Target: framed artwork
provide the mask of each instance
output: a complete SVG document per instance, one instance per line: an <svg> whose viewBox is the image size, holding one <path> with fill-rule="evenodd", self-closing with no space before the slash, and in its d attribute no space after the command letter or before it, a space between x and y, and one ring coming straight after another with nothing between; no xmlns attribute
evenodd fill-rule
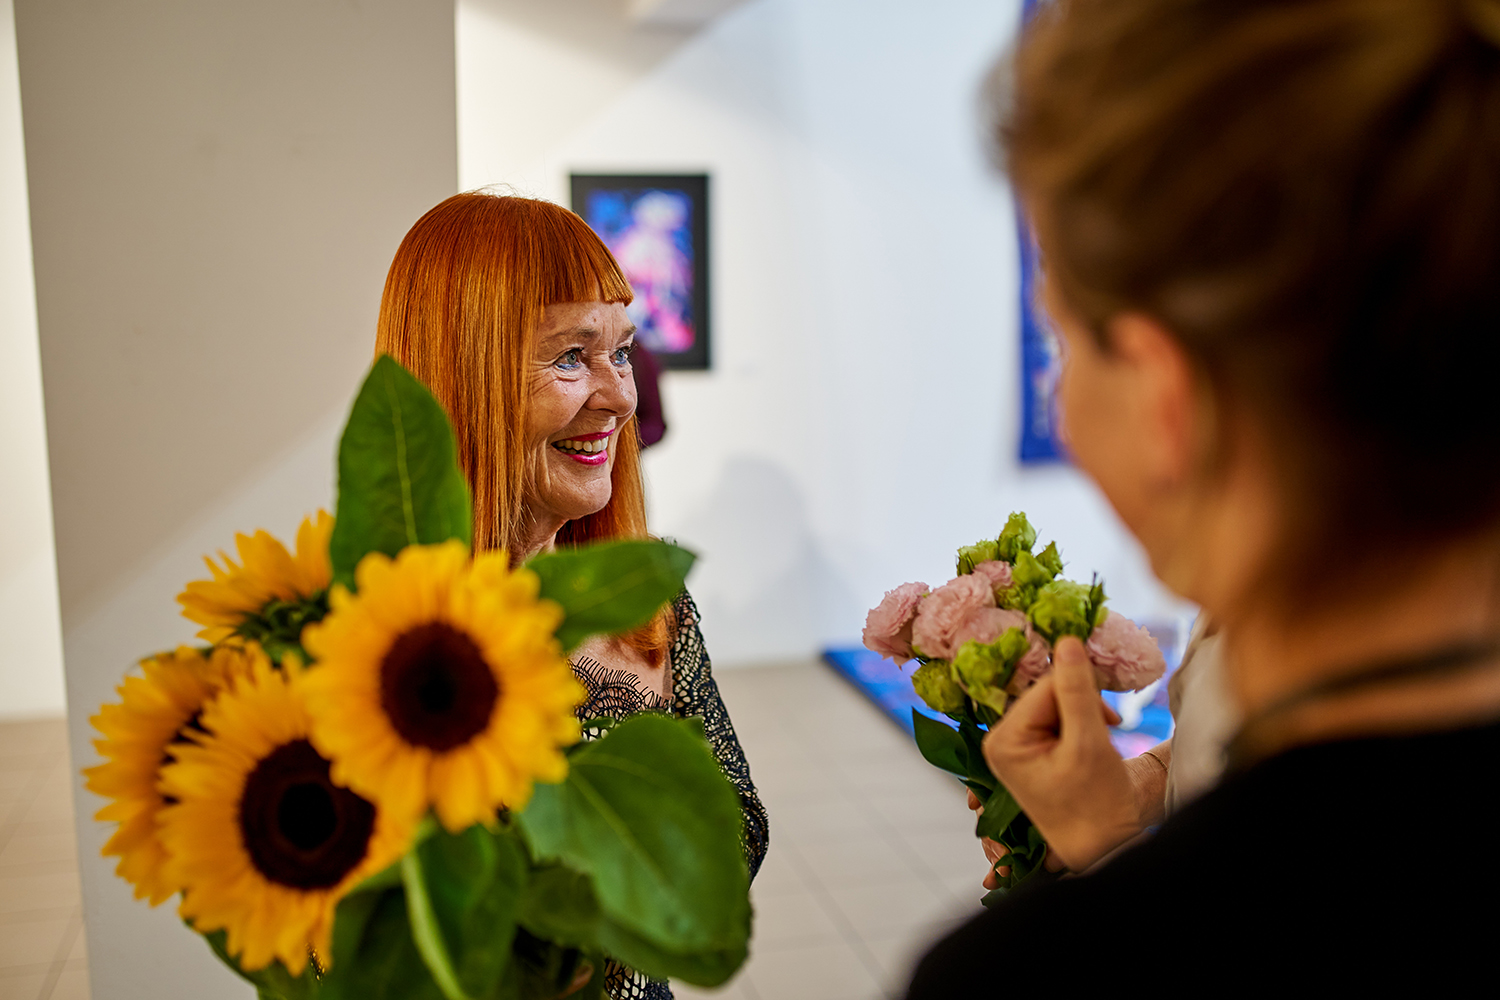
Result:
<svg viewBox="0 0 1500 1000"><path fill-rule="evenodd" d="M710 365L708 262L707 175L602 175L571 174L571 206L605 242L618 261L636 296L627 312L637 327L637 339L668 369L708 369Z"/></svg>

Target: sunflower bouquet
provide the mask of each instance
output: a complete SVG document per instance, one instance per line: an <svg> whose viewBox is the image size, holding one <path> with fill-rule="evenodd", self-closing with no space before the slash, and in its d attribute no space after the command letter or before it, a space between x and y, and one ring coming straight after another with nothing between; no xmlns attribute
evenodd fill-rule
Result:
<svg viewBox="0 0 1500 1000"><path fill-rule="evenodd" d="M94 719L103 763L87 769L88 788L109 800L97 818L118 824L103 853L120 858L116 871L153 905L180 895L179 913L229 967L256 986L263 1000L488 1000L602 996L606 961L708 987L725 981L745 959L751 919L738 797L712 755L698 720L653 715L579 722L573 713L585 695L563 654L585 637L639 627L679 591L693 556L663 542L627 541L545 554L513 569L504 552L470 554L470 502L446 415L427 390L391 358L377 360L356 399L339 447L337 518L322 512L301 524L293 552L264 531L237 537L237 558L207 559L211 578L189 583L178 599L203 642L147 657Z"/></svg>
<svg viewBox="0 0 1500 1000"><path fill-rule="evenodd" d="M1037 872L1046 856L1043 836L985 762L981 745L986 732L1003 714L1009 702L1051 669L1053 644L1068 635L1083 641L1102 690L1139 690L1162 676L1166 667L1162 652L1146 630L1107 608L1103 585L1096 576L1087 586L1061 577L1063 562L1054 541L1035 554L1036 532L1024 513L1012 513L999 536L962 547L957 552L957 577L935 590L922 583L906 583L889 592L867 618L863 637L866 647L903 665L915 659L919 665L911 679L916 693L929 707L953 720L953 727L913 710L914 731L919 750L930 763L959 777L983 804L975 836L994 840L1010 850L1001 863L1009 869L996 892L1003 892Z"/></svg>

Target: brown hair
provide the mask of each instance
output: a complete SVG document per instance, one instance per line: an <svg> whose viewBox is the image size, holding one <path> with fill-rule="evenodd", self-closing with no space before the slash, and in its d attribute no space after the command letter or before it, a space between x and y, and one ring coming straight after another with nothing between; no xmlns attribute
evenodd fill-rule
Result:
<svg viewBox="0 0 1500 1000"><path fill-rule="evenodd" d="M1071 308L1102 336L1108 318L1131 309L1155 315L1177 336L1230 406L1245 406L1270 430L1286 467L1302 542L1329 558L1382 547L1443 543L1493 528L1500 515L1500 418L1487 361L1500 329L1500 0L1055 0L1028 28L1016 62L1015 95L998 132L1012 177L1037 229L1049 277Z"/></svg>
<svg viewBox="0 0 1500 1000"><path fill-rule="evenodd" d="M405 236L389 268L377 325L376 352L390 354L428 386L447 411L455 429L459 459L471 487L475 551L502 548L516 554L525 530L524 500L534 471L525 438L529 401L525 376L545 307L570 301L632 302L633 293L611 253L578 215L546 201L474 192L452 196L426 213ZM616 436L611 499L601 511L564 525L557 535L559 544L648 536L635 417ZM668 611L625 639L659 664L670 641Z"/></svg>

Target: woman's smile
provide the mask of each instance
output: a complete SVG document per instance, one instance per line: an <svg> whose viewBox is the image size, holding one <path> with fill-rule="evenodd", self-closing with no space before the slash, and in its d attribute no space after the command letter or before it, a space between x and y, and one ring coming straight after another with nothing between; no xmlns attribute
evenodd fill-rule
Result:
<svg viewBox="0 0 1500 1000"><path fill-rule="evenodd" d="M596 466L607 464L609 457L608 448L609 440L616 431L611 430L602 432L577 436L553 442L551 447L584 465Z"/></svg>

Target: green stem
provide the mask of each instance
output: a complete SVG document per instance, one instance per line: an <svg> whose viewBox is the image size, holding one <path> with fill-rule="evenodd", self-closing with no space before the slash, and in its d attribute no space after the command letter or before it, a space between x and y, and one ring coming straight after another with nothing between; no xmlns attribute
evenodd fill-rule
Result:
<svg viewBox="0 0 1500 1000"><path fill-rule="evenodd" d="M427 889L417 847L413 847L401 860L402 881L407 893L408 912L415 944L435 982L447 1000L471 1000L461 988Z"/></svg>

